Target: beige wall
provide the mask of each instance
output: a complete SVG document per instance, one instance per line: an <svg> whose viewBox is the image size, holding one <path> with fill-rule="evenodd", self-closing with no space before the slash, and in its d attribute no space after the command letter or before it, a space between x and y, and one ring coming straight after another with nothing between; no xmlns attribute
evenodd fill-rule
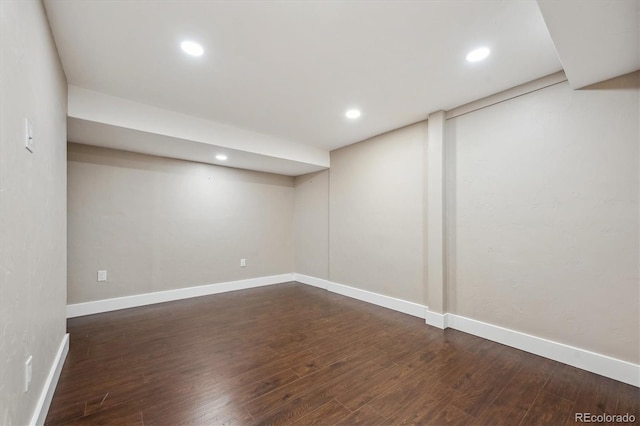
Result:
<svg viewBox="0 0 640 426"><path fill-rule="evenodd" d="M30 422L54 359L65 333L66 261L66 81L48 25L41 1L4 1L0 2L0 374L0 425L22 425ZM25 116L32 120L36 147L33 155L24 148ZM32 355L32 384L27 394L23 392L24 361Z"/></svg>
<svg viewBox="0 0 640 426"><path fill-rule="evenodd" d="M66 82L40 1L4 1L0 1L0 317L0 424L26 424L30 419L65 330L65 304L291 272L301 273L418 303L424 303L424 151L426 122L407 127L331 153L332 171L292 178L70 144L68 170L68 281L67 256ZM450 120L447 126L453 187L448 187L449 308L450 312L634 362L640 362L639 261L639 87L638 73L576 92L561 84ZM33 121L37 149L32 155L23 148L24 117ZM29 392L23 393L23 364L28 355L33 355L33 381ZM109 270L109 282L96 283L97 269ZM247 268L239 268L239 258L247 258Z"/></svg>
<svg viewBox="0 0 640 426"><path fill-rule="evenodd" d="M68 300L70 304L130 295L293 272L293 218L294 184L291 177L228 168L69 143L68 166L69 197L68 202L68 255L69 259ZM100 268L108 271L108 283L98 283L95 275ZM239 268L239 258L247 258L247 268Z"/></svg>
<svg viewBox="0 0 640 426"><path fill-rule="evenodd" d="M447 139L452 161L447 166L453 173L455 187L450 186L449 225L450 270L449 305L451 312L635 363L640 362L639 265L639 102L638 73L575 92L563 83L450 120Z"/></svg>
<svg viewBox="0 0 640 426"><path fill-rule="evenodd" d="M329 211L330 219L329 239L330 243L329 261L330 281L418 303L424 303L423 196L423 156L426 139L426 122L422 122L331 152Z"/></svg>
<svg viewBox="0 0 640 426"><path fill-rule="evenodd" d="M295 272L301 274L323 279L329 279L328 258L328 222L329 170L318 172L295 177L294 229L295 241Z"/></svg>

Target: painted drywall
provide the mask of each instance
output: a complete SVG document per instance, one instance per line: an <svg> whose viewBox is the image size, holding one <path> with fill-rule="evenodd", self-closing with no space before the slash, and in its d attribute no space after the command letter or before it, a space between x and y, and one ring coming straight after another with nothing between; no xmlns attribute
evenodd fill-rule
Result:
<svg viewBox="0 0 640 426"><path fill-rule="evenodd" d="M329 187L329 170L303 175L295 178L294 225L295 251L295 272L317 278L324 279L329 279L328 255L329 247L328 233L329 217L328 207Z"/></svg>
<svg viewBox="0 0 640 426"><path fill-rule="evenodd" d="M142 153L216 164L215 153L224 153L228 155L228 166L294 176L298 174L321 170L329 166L329 150L322 149L196 117L85 89L71 85L69 89L69 141Z"/></svg>
<svg viewBox="0 0 640 426"><path fill-rule="evenodd" d="M30 422L60 344L65 335L66 268L66 81L41 1L0 1L0 336L0 425L22 425ZM31 153L25 149L25 117L32 121L36 152ZM24 361L32 355L32 382L28 392L24 393Z"/></svg>
<svg viewBox="0 0 640 426"><path fill-rule="evenodd" d="M447 126L448 161L447 206L448 222L448 294L449 312L636 363L640 362L639 263L639 74L635 73L574 92L565 82L449 120Z"/></svg>
<svg viewBox="0 0 640 426"><path fill-rule="evenodd" d="M423 231L424 207L423 196L424 190L423 173L427 126L425 122L420 122L332 152L331 159L329 205L330 281L417 303L424 303L424 262Z"/></svg>
<svg viewBox="0 0 640 426"><path fill-rule="evenodd" d="M293 242L293 217L294 183L291 177L242 170L77 144L68 144L68 300L70 304L200 285L211 284L292 272L294 265ZM108 282L97 282L97 270L107 270ZM246 268L240 267L240 258L246 258Z"/></svg>

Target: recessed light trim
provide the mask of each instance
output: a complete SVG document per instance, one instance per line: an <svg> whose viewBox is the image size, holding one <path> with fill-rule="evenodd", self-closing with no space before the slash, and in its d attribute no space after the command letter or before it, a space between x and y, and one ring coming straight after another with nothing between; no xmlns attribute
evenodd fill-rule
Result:
<svg viewBox="0 0 640 426"><path fill-rule="evenodd" d="M222 154L217 154L215 158L220 161L225 161L229 158L226 155Z"/></svg>
<svg viewBox="0 0 640 426"><path fill-rule="evenodd" d="M203 55L204 51L203 47L200 44L193 41L183 41L180 45L181 49L186 53L192 56L198 57Z"/></svg>
<svg viewBox="0 0 640 426"><path fill-rule="evenodd" d="M356 119L360 117L361 115L361 111L357 109L350 109L345 112L345 116L350 119Z"/></svg>
<svg viewBox="0 0 640 426"><path fill-rule="evenodd" d="M487 47L482 47L475 49L468 53L466 57L466 61L473 63L481 61L485 59L489 56L491 52L489 48Z"/></svg>

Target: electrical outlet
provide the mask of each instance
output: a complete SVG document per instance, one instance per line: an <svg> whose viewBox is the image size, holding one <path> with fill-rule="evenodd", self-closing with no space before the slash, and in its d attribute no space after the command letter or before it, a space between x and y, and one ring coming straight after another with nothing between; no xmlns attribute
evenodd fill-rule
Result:
<svg viewBox="0 0 640 426"><path fill-rule="evenodd" d="M30 354L25 362L24 373L24 392L26 393L29 389L32 379L32 357Z"/></svg>
<svg viewBox="0 0 640 426"><path fill-rule="evenodd" d="M107 270L98 270L97 277L97 281L100 282L107 281Z"/></svg>
<svg viewBox="0 0 640 426"><path fill-rule="evenodd" d="M246 267L246 260L247 259L244 258L240 259L240 267Z"/></svg>
<svg viewBox="0 0 640 426"><path fill-rule="evenodd" d="M35 145L33 135L33 127L31 121L27 118L25 118L25 147L29 152L33 153L35 148Z"/></svg>

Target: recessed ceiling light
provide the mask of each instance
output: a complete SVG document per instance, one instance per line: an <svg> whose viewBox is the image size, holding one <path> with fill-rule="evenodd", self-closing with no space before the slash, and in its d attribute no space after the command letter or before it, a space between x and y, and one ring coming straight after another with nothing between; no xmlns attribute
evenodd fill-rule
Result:
<svg viewBox="0 0 640 426"><path fill-rule="evenodd" d="M199 44L195 42L191 41L183 41L180 46L183 51L188 54L192 56L202 56L204 52L204 51L203 47Z"/></svg>
<svg viewBox="0 0 640 426"><path fill-rule="evenodd" d="M481 61L485 59L489 56L491 50L487 47L481 47L474 50L473 50L467 54L466 59L469 62L476 62Z"/></svg>
<svg viewBox="0 0 640 426"><path fill-rule="evenodd" d="M220 161L224 161L227 160L228 157L226 155L222 154L217 154L215 158Z"/></svg>
<svg viewBox="0 0 640 426"><path fill-rule="evenodd" d="M350 109L346 111L345 116L350 119L355 119L360 117L361 115L361 111L357 109Z"/></svg>

